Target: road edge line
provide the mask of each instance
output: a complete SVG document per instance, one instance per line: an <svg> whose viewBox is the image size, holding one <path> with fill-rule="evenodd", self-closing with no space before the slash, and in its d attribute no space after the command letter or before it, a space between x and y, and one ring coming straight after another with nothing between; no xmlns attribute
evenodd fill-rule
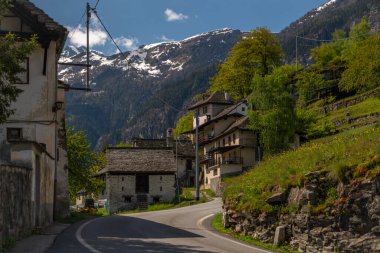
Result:
<svg viewBox="0 0 380 253"><path fill-rule="evenodd" d="M202 229L212 235L221 239L230 241L234 243L245 247L251 249L255 249L253 250L259 251L263 253L273 253L273 251L269 251L258 247L252 246L242 242L237 241L237 240L224 235L219 233L214 232L206 228L203 224L204 221L211 217L217 215L213 213L213 214L208 215L198 220L197 223L198 228Z"/></svg>
<svg viewBox="0 0 380 253"><path fill-rule="evenodd" d="M83 246L89 250L93 253L102 253L94 248L86 242L83 238L81 234L84 227L95 220L97 219L93 219L93 220L88 221L80 226L77 230L75 234L75 236L79 243Z"/></svg>

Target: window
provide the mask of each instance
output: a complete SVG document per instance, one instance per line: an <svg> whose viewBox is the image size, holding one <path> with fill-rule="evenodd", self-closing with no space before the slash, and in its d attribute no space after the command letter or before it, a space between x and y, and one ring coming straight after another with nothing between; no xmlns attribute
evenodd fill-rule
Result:
<svg viewBox="0 0 380 253"><path fill-rule="evenodd" d="M213 170L213 175L216 176L218 175L218 170L216 169Z"/></svg>
<svg viewBox="0 0 380 253"><path fill-rule="evenodd" d="M124 181L124 177L120 178L123 180L121 181Z"/></svg>
<svg viewBox="0 0 380 253"><path fill-rule="evenodd" d="M231 136L229 136L228 139L228 144L231 145Z"/></svg>
<svg viewBox="0 0 380 253"><path fill-rule="evenodd" d="M207 106L204 106L203 109L203 113L206 114L207 112Z"/></svg>
<svg viewBox="0 0 380 253"><path fill-rule="evenodd" d="M223 146L225 146L225 139L223 137Z"/></svg>
<svg viewBox="0 0 380 253"><path fill-rule="evenodd" d="M124 191L124 187L122 187L121 190Z"/></svg>
<svg viewBox="0 0 380 253"><path fill-rule="evenodd" d="M163 189L161 185L160 188L161 193Z"/></svg>
<svg viewBox="0 0 380 253"><path fill-rule="evenodd" d="M186 162L186 169L187 171L191 171L192 169L192 160L191 159L187 159Z"/></svg>
<svg viewBox="0 0 380 253"><path fill-rule="evenodd" d="M160 201L160 196L152 196L153 200L153 203L159 203Z"/></svg>
<svg viewBox="0 0 380 253"><path fill-rule="evenodd" d="M244 112L246 108L244 107L242 107L242 111Z"/></svg>
<svg viewBox="0 0 380 253"><path fill-rule="evenodd" d="M233 144L235 144L236 136L237 135L233 134Z"/></svg>
<svg viewBox="0 0 380 253"><path fill-rule="evenodd" d="M131 203L132 201L132 196L123 196L124 198L124 202L127 203Z"/></svg>
<svg viewBox="0 0 380 253"><path fill-rule="evenodd" d="M22 140L22 128L7 128L7 141L18 141Z"/></svg>
<svg viewBox="0 0 380 253"><path fill-rule="evenodd" d="M29 82L29 59L27 58L22 62L21 62L20 66L22 67L24 71L21 72L16 75L15 85L16 84L28 84Z"/></svg>

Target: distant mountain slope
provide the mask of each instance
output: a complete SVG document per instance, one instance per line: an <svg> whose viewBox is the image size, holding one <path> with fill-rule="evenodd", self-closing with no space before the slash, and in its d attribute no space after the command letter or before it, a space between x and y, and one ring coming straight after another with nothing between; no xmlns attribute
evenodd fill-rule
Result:
<svg viewBox="0 0 380 253"><path fill-rule="evenodd" d="M331 39L331 34L337 29L343 29L348 32L353 25L361 20L362 17L366 17L372 26L373 31L378 31L380 26L380 0L331 0L325 4L309 12L304 16L291 24L278 34L282 46L287 56L287 62L294 62L296 52L296 35L308 38L323 40ZM298 39L298 52L303 64L306 64L309 57L309 53L311 48L321 44L320 43L302 39Z"/></svg>
<svg viewBox="0 0 380 253"><path fill-rule="evenodd" d="M169 42L143 46L133 51L108 57L99 52L91 51L91 57L92 92L69 91L66 96L66 111L70 125L86 131L94 147L99 150L105 144L112 144L135 137L142 137L149 138L160 137L168 127L172 127L180 115L184 113L193 96L207 90L209 78L214 75L216 65L224 61L233 45L240 39L242 33L237 30L223 29L194 36L183 41ZM74 86L83 85L85 78L85 72L84 68L64 66L60 69L59 78ZM83 48L75 48L70 46L62 54L61 62L85 62L86 56ZM182 110L180 113L176 108Z"/></svg>

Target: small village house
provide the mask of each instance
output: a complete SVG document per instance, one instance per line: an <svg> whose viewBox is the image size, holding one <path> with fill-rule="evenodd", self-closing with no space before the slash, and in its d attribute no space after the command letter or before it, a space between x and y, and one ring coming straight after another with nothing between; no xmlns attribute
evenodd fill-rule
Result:
<svg viewBox="0 0 380 253"><path fill-rule="evenodd" d="M168 128L166 134L166 139L150 139L136 138L132 139L132 146L135 147L156 148L163 147L171 147L176 160L176 167L178 167L178 171L179 183L180 187L193 187L195 184L195 148L191 140L184 138L174 138L173 133L173 128Z"/></svg>
<svg viewBox="0 0 380 253"><path fill-rule="evenodd" d="M28 0L15 0L1 21L0 34L11 32L21 37L27 38L35 34L38 38L38 46L30 56L23 63L26 71L19 74L20 82L15 85L23 91L12 106L15 112L6 123L0 125L0 190L1 194L0 209L0 244L8 238L17 238L37 227L41 227L51 224L54 217L67 215L69 210L68 189L68 179L65 131L64 122L64 90L58 88L57 73L57 63L67 37L67 30L52 19Z"/></svg>
<svg viewBox="0 0 380 253"><path fill-rule="evenodd" d="M115 147L106 149L106 156L107 162L106 166L99 174L106 184L106 188L102 193L100 198L107 199L109 207L109 211L113 213L124 210L129 210L139 208L144 209L149 203L168 202L173 201L176 195L176 166L173 151L171 147L140 147L118 148Z"/></svg>
<svg viewBox="0 0 380 253"><path fill-rule="evenodd" d="M245 170L254 166L260 158L260 152L256 133L248 129L248 119L247 115L248 105L246 101L242 101L234 104L227 93L218 92L214 92L207 97L199 101L188 109L195 111L195 115L199 114L199 137L198 137L200 149L204 151L200 161L202 170L201 172L203 188L211 189L215 192L219 193L221 179L226 176L237 175L241 173ZM195 141L195 135L196 120L194 115L194 123L192 133Z"/></svg>

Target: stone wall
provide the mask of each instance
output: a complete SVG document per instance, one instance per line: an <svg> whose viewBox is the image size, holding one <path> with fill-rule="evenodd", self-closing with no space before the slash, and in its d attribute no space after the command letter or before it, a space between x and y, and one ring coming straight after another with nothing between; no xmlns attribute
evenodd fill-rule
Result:
<svg viewBox="0 0 380 253"><path fill-rule="evenodd" d="M290 214L273 215L262 213L255 213L236 211L233 207L238 199L225 201L224 206L223 218L225 226L233 228L237 232L254 237L264 242L270 243L282 241L288 243L291 247L300 252L338 252L342 253L367 252L380 252L380 176L372 180L365 179L345 185L341 183L336 188L337 198L333 204L316 212L317 200L323 192L318 184L309 184L302 188L293 188L283 193L276 194L267 200L267 203L288 205L292 205L298 210Z"/></svg>
<svg viewBox="0 0 380 253"><path fill-rule="evenodd" d="M30 232L32 228L32 217L31 188L31 184L32 170L30 169L12 166L0 165L0 241L0 245L11 239L17 239Z"/></svg>
<svg viewBox="0 0 380 253"><path fill-rule="evenodd" d="M110 209L110 212L113 213L126 210L131 210L137 208L137 197L135 183L135 175L112 175L108 174L106 177L106 194ZM176 190L175 186L176 182L174 173L170 175L149 175L149 184L148 203L153 203L155 198L159 197L159 202L171 202L175 198L176 194L175 190Z"/></svg>

